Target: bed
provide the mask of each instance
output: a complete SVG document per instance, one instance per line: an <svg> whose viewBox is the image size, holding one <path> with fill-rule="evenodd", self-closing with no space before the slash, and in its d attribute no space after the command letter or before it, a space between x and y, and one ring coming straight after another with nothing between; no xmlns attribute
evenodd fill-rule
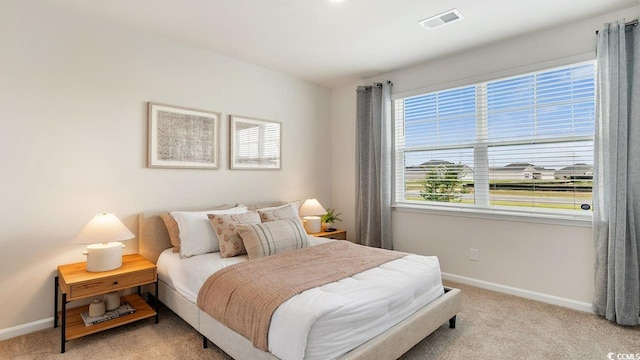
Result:
<svg viewBox="0 0 640 360"><path fill-rule="evenodd" d="M398 319L392 326L380 330L380 324L375 325L372 330L364 326L363 334L374 334L364 339L354 340L357 345L321 340L314 342L316 332L321 335L321 331L307 330L315 335L309 337L308 344L297 345L287 349L286 343L292 339L282 340L272 352L271 339L277 336L270 337L269 351L255 347L251 340L226 326L199 308L196 303L197 291L208 274L216 270L211 268L196 276L186 275L192 273L190 269L199 269L208 267L197 263L215 264L216 253L195 256L183 262L173 250L167 229L161 217L163 212L147 212L139 215L139 253L158 265L159 284L157 298L188 323L203 336L203 346L210 340L234 359L263 359L298 358L299 351L309 351L310 357L321 358L364 359L396 359L442 325L448 322L450 327L455 327L455 318L461 307L461 297L459 289L447 288L437 294L432 290L424 291L428 294L421 297L415 296L423 303L413 304L415 309L407 310L404 305L396 307ZM278 309L274 315L274 323L268 332L286 333L291 322L276 319L287 318L287 311ZM241 256L221 260L227 265L245 261L246 257ZM324 242L318 238L308 237L311 246ZM337 313L333 319L329 318L325 323L330 324L343 316ZM290 305L288 300L281 307L287 309ZM305 334L295 331L293 333L304 338ZM407 261L403 256L404 263L396 266L404 267ZM414 256L420 261L427 261L422 257ZM338 353L326 352L337 348ZM290 300L306 301L295 297ZM172 266L178 266L177 270L170 270ZM323 348L322 343L332 344ZM184 274L176 276L168 274L180 274L181 270ZM297 325L303 328L308 325L303 324ZM441 276L438 267L437 277ZM181 282L180 278L189 280ZM358 276L366 276L364 272ZM184 269L180 270L181 263ZM210 265L214 268L219 265ZM339 284L333 286L339 288ZM275 324L279 324L279 330Z"/></svg>

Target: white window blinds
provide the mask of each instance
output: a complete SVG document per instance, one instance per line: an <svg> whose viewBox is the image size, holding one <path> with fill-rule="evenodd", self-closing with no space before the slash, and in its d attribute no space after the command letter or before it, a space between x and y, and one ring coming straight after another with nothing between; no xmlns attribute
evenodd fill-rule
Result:
<svg viewBox="0 0 640 360"><path fill-rule="evenodd" d="M591 185L593 173L593 146L595 102L595 63L590 62L581 64L395 100L396 142L396 165L395 174L397 202L428 203L432 205L491 207L505 207L513 210L568 211L581 211L591 204Z"/></svg>
<svg viewBox="0 0 640 360"><path fill-rule="evenodd" d="M235 144L237 157L236 161L243 164L276 164L280 156L280 125L275 123L255 123L247 122L240 125L236 125L236 140Z"/></svg>

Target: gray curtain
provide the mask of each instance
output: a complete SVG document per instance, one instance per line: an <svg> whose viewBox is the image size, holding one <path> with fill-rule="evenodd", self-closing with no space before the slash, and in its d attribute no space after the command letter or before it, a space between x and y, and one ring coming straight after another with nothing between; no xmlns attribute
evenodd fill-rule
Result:
<svg viewBox="0 0 640 360"><path fill-rule="evenodd" d="M640 49L640 39L637 26L626 26L623 20L615 23L607 24L598 32L597 55L597 112L594 175L594 221L593 225L595 245L595 296L593 306L594 312L622 325L640 325L640 245Z"/></svg>
<svg viewBox="0 0 640 360"><path fill-rule="evenodd" d="M388 249L392 249L391 211L392 153L391 82L375 83L371 86L361 86L357 88L356 158L356 243L364 245Z"/></svg>

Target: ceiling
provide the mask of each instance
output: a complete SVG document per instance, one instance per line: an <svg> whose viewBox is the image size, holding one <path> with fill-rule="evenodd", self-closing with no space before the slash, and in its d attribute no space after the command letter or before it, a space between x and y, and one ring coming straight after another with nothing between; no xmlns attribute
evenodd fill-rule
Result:
<svg viewBox="0 0 640 360"><path fill-rule="evenodd" d="M122 0L97 1L75 0L40 0L43 4L88 17L138 29L292 75L328 87L337 87L358 78L367 77L430 60L518 35L638 5L638 0L357 0ZM429 31L418 25L417 21L445 11L455 7L465 16L463 20Z"/></svg>

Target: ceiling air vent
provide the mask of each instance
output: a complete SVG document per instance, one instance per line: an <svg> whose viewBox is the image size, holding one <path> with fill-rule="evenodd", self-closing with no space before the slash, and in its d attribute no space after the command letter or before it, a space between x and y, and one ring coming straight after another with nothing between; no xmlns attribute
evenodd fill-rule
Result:
<svg viewBox="0 0 640 360"><path fill-rule="evenodd" d="M418 23L422 26L429 30L442 26L449 23L454 22L463 18L462 14L456 9L452 9L442 13L419 21Z"/></svg>

